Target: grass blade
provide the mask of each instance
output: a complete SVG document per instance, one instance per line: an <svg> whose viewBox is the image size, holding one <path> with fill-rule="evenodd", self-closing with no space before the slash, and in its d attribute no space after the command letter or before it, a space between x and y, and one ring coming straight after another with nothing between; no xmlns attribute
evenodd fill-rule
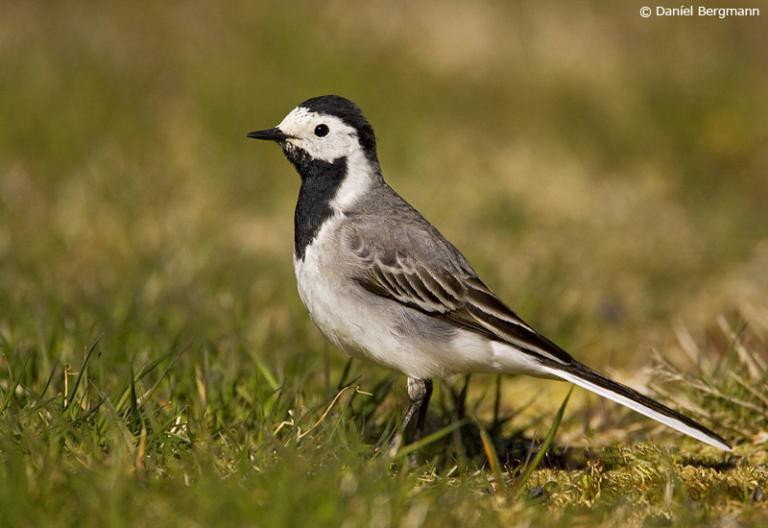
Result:
<svg viewBox="0 0 768 528"><path fill-rule="evenodd" d="M494 476L494 481L492 485L495 494L501 491L506 490L506 484L504 480L498 455L492 440L485 429L477 421L476 424L480 433L481 439L486 456Z"/></svg>
<svg viewBox="0 0 768 528"><path fill-rule="evenodd" d="M13 384L10 388L8 395L0 409L0 415L7 409L14 398L17 389L21 381L22 377L26 371L27 366L29 362L29 356L27 356L25 360L20 373L15 379Z"/></svg>
<svg viewBox="0 0 768 528"><path fill-rule="evenodd" d="M538 452L530 464L528 464L522 474L517 481L515 485L515 493L519 493L523 488L525 484L542 460L552 443L559 427L566 407L573 390L573 385L569 391L562 403L555 416L552 424Z"/></svg>
<svg viewBox="0 0 768 528"><path fill-rule="evenodd" d="M42 400L50 386L53 380L57 370L57 366L58 365L54 364L49 375L45 384L38 397L38 400Z"/></svg>
<svg viewBox="0 0 768 528"><path fill-rule="evenodd" d="M68 409L74 400L81 381L88 364L92 355L104 334L102 332L96 339L87 351L86 355L77 375L71 391L68 395L64 405L64 410Z"/></svg>
<svg viewBox="0 0 768 528"><path fill-rule="evenodd" d="M271 390L274 391L278 390L280 388L280 384L277 379L277 377L273 374L269 368L260 358L256 357L255 360L256 365L259 371L267 382Z"/></svg>
<svg viewBox="0 0 768 528"><path fill-rule="evenodd" d="M417 441L405 446L395 454L394 459L404 458L411 453L416 451L436 441L466 424L469 420L462 419L424 437Z"/></svg>

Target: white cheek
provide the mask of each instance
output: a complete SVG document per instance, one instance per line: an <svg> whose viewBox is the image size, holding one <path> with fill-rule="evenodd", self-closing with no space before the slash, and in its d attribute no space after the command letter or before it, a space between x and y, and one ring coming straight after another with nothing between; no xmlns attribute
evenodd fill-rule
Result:
<svg viewBox="0 0 768 528"><path fill-rule="evenodd" d="M355 135L348 133L340 133L328 138L324 143L322 140L316 142L318 145L318 150L326 152L328 157L336 158L349 155L353 151L358 149L358 143Z"/></svg>
<svg viewBox="0 0 768 528"><path fill-rule="evenodd" d="M277 127L288 135L294 137L288 143L307 152L313 158L331 162L360 148L355 131L340 119L333 116L322 115L311 112L304 108L298 107L288 114L284 120ZM315 127L320 124L325 124L330 129L330 133L324 137L319 137L314 134Z"/></svg>
<svg viewBox="0 0 768 528"><path fill-rule="evenodd" d="M288 140L291 144L306 151L312 158L321 160L331 162L341 157L348 156L354 151L358 149L357 140L354 135L346 134L336 134L331 136L306 139L294 139Z"/></svg>

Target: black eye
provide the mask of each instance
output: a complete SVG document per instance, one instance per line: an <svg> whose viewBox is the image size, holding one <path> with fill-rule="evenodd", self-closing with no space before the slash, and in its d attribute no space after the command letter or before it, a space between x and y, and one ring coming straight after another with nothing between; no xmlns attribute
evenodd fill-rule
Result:
<svg viewBox="0 0 768 528"><path fill-rule="evenodd" d="M319 137L323 137L327 135L329 131L329 129L327 125L323 124L320 124L316 126L314 130L314 134Z"/></svg>

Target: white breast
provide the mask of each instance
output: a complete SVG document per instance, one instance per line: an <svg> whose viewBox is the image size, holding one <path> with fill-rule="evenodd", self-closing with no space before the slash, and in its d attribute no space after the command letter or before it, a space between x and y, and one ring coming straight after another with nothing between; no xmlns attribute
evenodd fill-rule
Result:
<svg viewBox="0 0 768 528"><path fill-rule="evenodd" d="M313 321L318 327L335 345L348 354L361 359L366 359L410 375L424 376L441 375L434 370L441 368L434 363L434 358L418 344L397 332L397 313L388 306L390 301L375 296L362 289L344 274L345 265L339 251L338 224L344 217L338 214L323 225L314 241L307 247L303 259L294 261L299 294Z"/></svg>
<svg viewBox="0 0 768 528"><path fill-rule="evenodd" d="M313 321L326 336L336 345L349 353L357 355L361 334L366 331L358 315L360 310L359 303L349 291L351 285L347 284L342 274L337 252L338 244L337 235L338 225L342 215L337 214L326 221L318 232L316 238L306 247L303 259L298 261L294 255L294 265L299 295Z"/></svg>

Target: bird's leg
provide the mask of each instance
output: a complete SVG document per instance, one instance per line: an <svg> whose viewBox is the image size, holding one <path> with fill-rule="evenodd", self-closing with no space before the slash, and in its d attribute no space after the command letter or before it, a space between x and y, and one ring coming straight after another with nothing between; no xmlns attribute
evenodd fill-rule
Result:
<svg viewBox="0 0 768 528"><path fill-rule="evenodd" d="M404 442L408 444L419 439L421 436L427 412L429 402L432 392L432 381L428 379L424 379L408 377L407 383L407 387L409 399L409 404L404 416L400 434L396 435L390 447L391 454L396 453Z"/></svg>
<svg viewBox="0 0 768 528"><path fill-rule="evenodd" d="M433 385L431 379L426 379L408 378L408 390L410 402L409 408L415 408L413 413L417 416L413 436L410 441L416 441L420 439L423 431L423 428L427 413L429 403L432 393ZM407 424L404 422L404 431Z"/></svg>

